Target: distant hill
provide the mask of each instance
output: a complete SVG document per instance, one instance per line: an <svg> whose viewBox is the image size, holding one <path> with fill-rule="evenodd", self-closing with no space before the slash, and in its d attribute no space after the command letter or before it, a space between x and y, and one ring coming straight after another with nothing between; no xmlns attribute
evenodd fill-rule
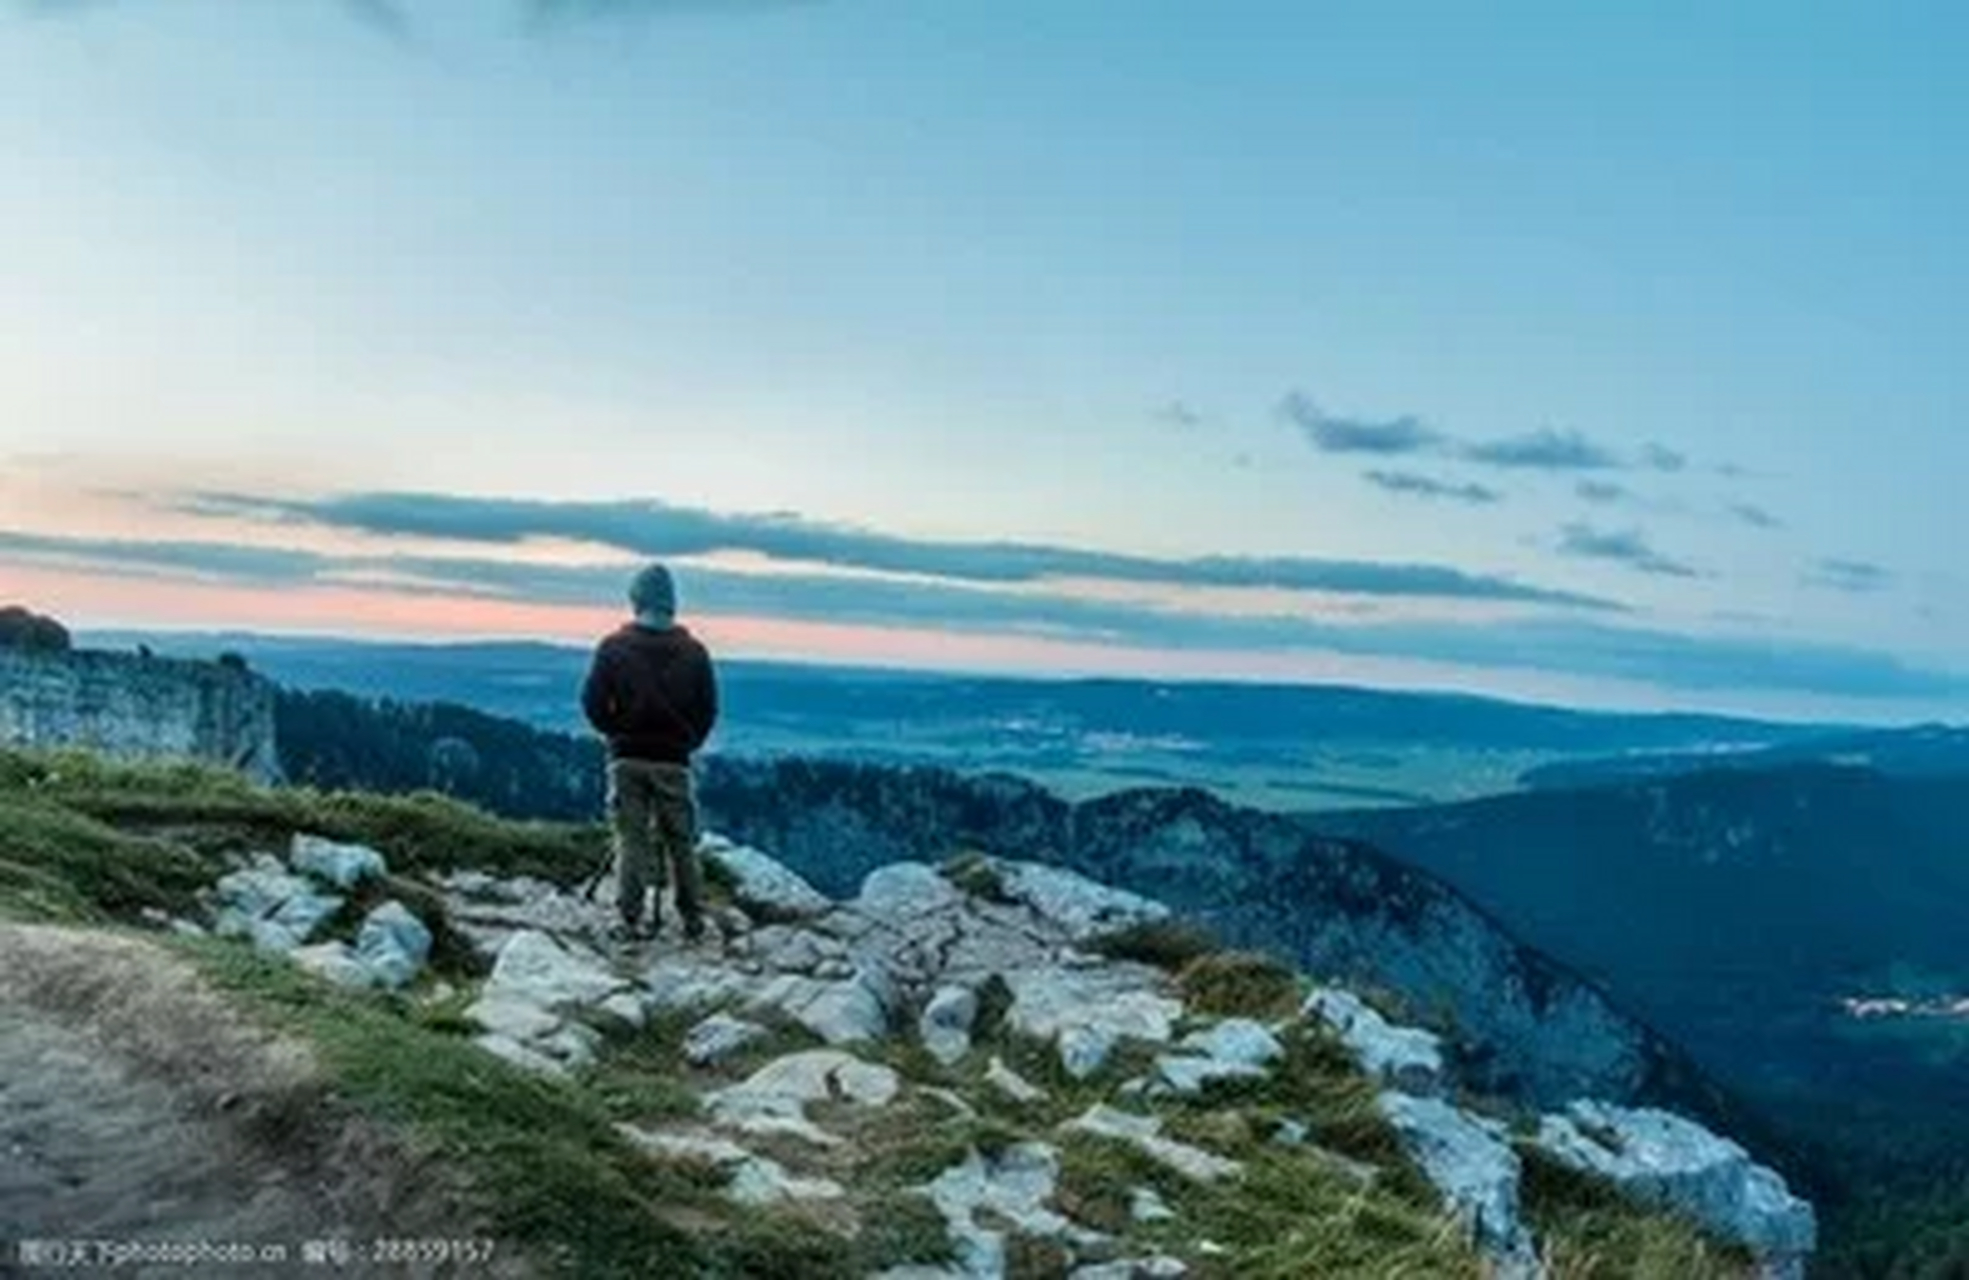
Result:
<svg viewBox="0 0 1969 1280"><path fill-rule="evenodd" d="M1814 735L1773 746L1749 749L1696 752L1643 752L1611 757L1553 762L1529 769L1520 779L1526 788L1540 790L1565 789L1718 770L1765 771L1791 765L1815 763L1867 767L1892 776L1925 777L1969 775L1969 727L1930 724L1905 728Z"/></svg>
<svg viewBox="0 0 1969 1280"><path fill-rule="evenodd" d="M1590 713L1447 693L1393 692L1336 686L963 676L727 660L720 665L726 715L713 746L749 755L825 755L876 763L1016 772L1076 800L1155 784L1201 786L1234 802L1277 811L1429 803L1515 790L1524 771L1557 761L1645 753L1758 749L1833 732L1829 726L1787 725L1717 716ZM585 735L575 698L589 655L581 648L525 643L415 645L235 635L175 636L122 633L92 635L91 640L193 655L235 649L288 688L336 690L403 703L448 703L525 721L537 728Z"/></svg>

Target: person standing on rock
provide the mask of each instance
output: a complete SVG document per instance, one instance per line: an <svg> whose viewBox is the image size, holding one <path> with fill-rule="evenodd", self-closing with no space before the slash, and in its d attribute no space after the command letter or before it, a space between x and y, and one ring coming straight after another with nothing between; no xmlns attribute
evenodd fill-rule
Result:
<svg viewBox="0 0 1969 1280"><path fill-rule="evenodd" d="M666 875L674 882L676 906L687 941L698 942L704 934L701 877L696 850L697 820L690 759L709 737L718 717L718 692L713 662L705 646L676 620L676 587L669 569L653 563L635 575L628 593L635 617L599 642L581 696L586 718L610 745L608 808L612 828L622 937L631 940L647 939L660 928L662 891Z"/></svg>

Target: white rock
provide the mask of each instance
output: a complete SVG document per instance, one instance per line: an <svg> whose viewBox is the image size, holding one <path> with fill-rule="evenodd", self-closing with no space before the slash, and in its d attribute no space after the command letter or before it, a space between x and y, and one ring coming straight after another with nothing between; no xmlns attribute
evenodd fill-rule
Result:
<svg viewBox="0 0 1969 1280"><path fill-rule="evenodd" d="M999 1056L995 1055L990 1058L985 1078L986 1082L1016 1102L1028 1105L1046 1100L1048 1096L1047 1092L1030 1082L1006 1065Z"/></svg>
<svg viewBox="0 0 1969 1280"><path fill-rule="evenodd" d="M595 1005L630 984L609 969L599 956L569 949L540 932L528 930L514 934L502 948L486 986L486 995L524 1000L550 1010Z"/></svg>
<svg viewBox="0 0 1969 1280"><path fill-rule="evenodd" d="M766 1208L801 1201L840 1199L847 1193L839 1183L823 1178L808 1179L795 1176L778 1162L757 1155L737 1144L707 1133L647 1131L624 1125L617 1130L640 1148L669 1159L693 1159L705 1161L725 1171L730 1178L723 1193L736 1203L747 1207Z"/></svg>
<svg viewBox="0 0 1969 1280"><path fill-rule="evenodd" d="M919 1022L919 1036L928 1052L946 1067L962 1059L971 1049L971 1030L978 1014L979 1002L975 990L966 986L945 986L938 989L924 1009Z"/></svg>
<svg viewBox="0 0 1969 1280"><path fill-rule="evenodd" d="M489 1033L518 1042L527 1042L546 1037L559 1029L563 1020L553 1012L531 1001L495 993L483 995L465 1009L465 1015Z"/></svg>
<svg viewBox="0 0 1969 1280"><path fill-rule="evenodd" d="M735 897L739 904L763 919L788 920L819 916L831 910L834 904L796 873L762 852L732 843L720 837L708 835L699 844L700 856L720 863L736 881Z"/></svg>
<svg viewBox="0 0 1969 1280"><path fill-rule="evenodd" d="M309 880L289 873L274 859L263 855L249 868L231 872L217 880L216 892L221 908L214 927L221 936L246 936L258 950L286 954L301 946L343 906L344 898L321 894Z"/></svg>
<svg viewBox="0 0 1969 1280"><path fill-rule="evenodd" d="M878 868L865 878L855 901L849 905L852 912L893 927L916 917L957 908L963 904L963 895L936 870L925 863L901 862Z"/></svg>
<svg viewBox="0 0 1969 1280"><path fill-rule="evenodd" d="M1126 1260L1082 1266L1069 1273L1069 1280L1177 1280L1190 1274L1187 1266L1178 1259L1162 1255L1144 1259Z"/></svg>
<svg viewBox="0 0 1969 1280"><path fill-rule="evenodd" d="M365 918L359 930L355 948L358 959L374 976L378 984L388 989L400 989L410 984L427 963L433 944L432 934L422 921L399 902L388 901L373 909Z"/></svg>
<svg viewBox="0 0 1969 1280"><path fill-rule="evenodd" d="M634 1028L642 1028L647 1022L647 1009L642 998L630 992L624 991L611 996L601 1002L597 1007L603 1012Z"/></svg>
<svg viewBox="0 0 1969 1280"><path fill-rule="evenodd" d="M1066 1123L1067 1130L1129 1143L1176 1172L1197 1181L1208 1182L1240 1174L1242 1167L1238 1163L1196 1147L1161 1136L1162 1121L1159 1117L1123 1112L1098 1103L1082 1116Z"/></svg>
<svg viewBox="0 0 1969 1280"><path fill-rule="evenodd" d="M720 1123L739 1130L762 1135L785 1134L802 1138L819 1145L836 1145L840 1140L816 1126L804 1114L808 1103L839 1098L868 1107L885 1107L901 1089L901 1079L889 1068L863 1061L839 1050L814 1050L777 1059L741 1083L707 1095L705 1100L712 1116Z"/></svg>
<svg viewBox="0 0 1969 1280"><path fill-rule="evenodd" d="M1177 1216L1175 1212L1155 1189L1150 1187L1135 1187L1130 1193L1130 1216L1137 1223L1150 1223L1172 1220Z"/></svg>
<svg viewBox="0 0 1969 1280"><path fill-rule="evenodd" d="M750 938L752 953L765 967L784 972L810 974L829 960L845 960L846 950L837 939L808 930L784 925L774 925L757 931Z"/></svg>
<svg viewBox="0 0 1969 1280"><path fill-rule="evenodd" d="M1245 1018L1229 1018L1204 1031L1195 1032L1185 1037L1181 1043L1184 1048L1198 1051L1218 1061L1262 1068L1282 1059L1285 1053L1284 1047L1276 1034L1264 1024Z"/></svg>
<svg viewBox="0 0 1969 1280"><path fill-rule="evenodd" d="M1309 994L1303 1012L1320 1018L1335 1030L1366 1072L1399 1090L1421 1096L1440 1095L1446 1082L1441 1038L1425 1030L1394 1026L1351 992L1336 988L1320 988Z"/></svg>
<svg viewBox="0 0 1969 1280"><path fill-rule="evenodd" d="M1084 1078L1104 1064L1115 1043L1124 1038L1166 1044L1172 1036L1174 1021L1182 1015L1182 1002L1155 989L1160 977L1135 966L1113 965L1098 969L1083 970L1054 967L1012 972L1003 975L1015 998L1007 1014L1007 1026L1015 1032L1058 1043L1063 1063L1076 1078Z"/></svg>
<svg viewBox="0 0 1969 1280"><path fill-rule="evenodd" d="M874 984L859 970L855 977L842 981L818 983L815 995L786 1011L828 1044L837 1046L882 1039L889 1033L888 1011Z"/></svg>
<svg viewBox="0 0 1969 1280"><path fill-rule="evenodd" d="M299 967L338 985L353 989L366 989L375 985L375 975L344 942L337 941L295 948L288 957Z"/></svg>
<svg viewBox="0 0 1969 1280"><path fill-rule="evenodd" d="M1755 1163L1742 1147L1685 1118L1654 1109L1632 1109L1596 1102L1576 1101L1565 1115L1544 1117L1537 1143L1567 1165L1601 1176L1633 1199L1684 1215L1721 1237L1745 1247L1778 1267L1802 1270L1803 1259L1817 1247L1814 1207L1791 1193L1778 1173Z"/></svg>
<svg viewBox="0 0 1969 1280"><path fill-rule="evenodd" d="M1470 1115L1444 1101L1391 1090L1379 1095L1378 1105L1424 1173L1495 1261L1514 1271L1535 1264L1536 1254L1529 1232L1520 1218L1520 1161L1509 1140L1508 1130L1502 1123Z"/></svg>
<svg viewBox="0 0 1969 1280"><path fill-rule="evenodd" d="M943 1172L925 1190L944 1217L957 1248L959 1262L966 1276L1000 1277L1006 1274L1006 1239L1001 1224L1025 1236L1085 1245L1103 1242L1106 1238L1068 1220L1048 1206L1058 1188L1059 1152L1043 1143L1014 1144L993 1160L973 1149L962 1163Z"/></svg>
<svg viewBox="0 0 1969 1280"><path fill-rule="evenodd" d="M1165 920L1171 913L1163 903L1097 882L1067 870L1043 864L995 859L986 860L997 873L1007 896L1025 904L1041 918L1064 932L1072 941L1085 941L1123 930L1135 925Z"/></svg>
<svg viewBox="0 0 1969 1280"><path fill-rule="evenodd" d="M381 879L387 875L387 866L381 854L367 846L340 843L316 836L296 833L291 842L289 860L294 869L317 878L343 890L349 890L364 879Z"/></svg>
<svg viewBox="0 0 1969 1280"><path fill-rule="evenodd" d="M643 983L647 998L652 1008L663 1011L681 1011L714 1006L742 998L753 985L748 975L731 968L680 960L664 960L652 967L644 977Z"/></svg>
<svg viewBox="0 0 1969 1280"><path fill-rule="evenodd" d="M1193 1096L1201 1093L1210 1083L1227 1080L1264 1079L1268 1073L1263 1067L1212 1058L1165 1055L1157 1059L1157 1075L1167 1089L1184 1096Z"/></svg>
<svg viewBox="0 0 1969 1280"><path fill-rule="evenodd" d="M706 1067L723 1061L767 1035L767 1029L754 1023L718 1013L700 1021L687 1032L684 1044L685 1057L693 1066Z"/></svg>

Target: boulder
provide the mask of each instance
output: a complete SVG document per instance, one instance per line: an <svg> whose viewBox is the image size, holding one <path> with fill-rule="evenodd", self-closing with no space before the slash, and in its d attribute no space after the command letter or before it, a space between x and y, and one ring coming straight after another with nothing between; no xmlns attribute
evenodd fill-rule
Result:
<svg viewBox="0 0 1969 1280"><path fill-rule="evenodd" d="M1562 1115L1544 1117L1537 1140L1540 1147L1565 1164L1601 1177L1635 1200L1684 1215L1716 1235L1751 1250L1774 1271L1803 1273L1803 1261L1816 1247L1816 1220L1812 1205L1792 1194L1778 1173L1755 1163L1742 1147L1683 1117L1655 1109L1632 1109L1598 1102L1578 1101Z"/></svg>
<svg viewBox="0 0 1969 1280"><path fill-rule="evenodd" d="M1083 1079L1104 1065L1114 1045L1125 1037L1161 1045L1172 1038L1174 1021L1182 1015L1182 1002L1157 990L1161 975L1129 965L1117 964L1091 969L1051 967L1004 974L1014 998L1007 1014L1007 1025L1013 1031L1057 1044L1068 1072Z"/></svg>
<svg viewBox="0 0 1969 1280"><path fill-rule="evenodd" d="M747 1046L768 1035L766 1028L754 1023L718 1013L706 1018L692 1027L685 1037L684 1050L686 1060L696 1067L711 1066L726 1060Z"/></svg>
<svg viewBox="0 0 1969 1280"><path fill-rule="evenodd" d="M964 1058L971 1048L971 1032L979 1010L977 993L971 987L951 985L939 988L925 1008L919 1021L920 1038L928 1052L946 1067Z"/></svg>
<svg viewBox="0 0 1969 1280"><path fill-rule="evenodd" d="M875 869L865 878L856 899L848 905L854 913L890 927L898 927L915 918L939 912L955 910L963 905L964 896L935 869L925 863L901 862Z"/></svg>
<svg viewBox="0 0 1969 1280"><path fill-rule="evenodd" d="M735 882L734 896L740 905L760 920L791 921L820 916L831 910L834 904L799 875L760 851L733 843L721 837L707 834L699 844L700 857L716 862L729 872Z"/></svg>
<svg viewBox="0 0 1969 1280"><path fill-rule="evenodd" d="M1083 1246L1102 1243L1106 1238L1072 1222L1048 1206L1058 1189L1059 1152L1044 1143L1017 1143L993 1158L972 1150L963 1162L944 1171L924 1189L944 1218L956 1245L961 1275L973 1277L1003 1277L1007 1270L1006 1230L1031 1238L1052 1239Z"/></svg>
<svg viewBox="0 0 1969 1280"><path fill-rule="evenodd" d="M356 957L379 985L392 991L408 986L422 970L429 958L433 943L432 933L419 918L399 902L388 901L371 910L360 927L355 946Z"/></svg>
<svg viewBox="0 0 1969 1280"><path fill-rule="evenodd" d="M889 1067L868 1063L839 1050L814 1050L777 1059L740 1083L705 1096L708 1110L718 1124L761 1136L784 1135L797 1137L820 1146L836 1146L841 1140L816 1126L805 1114L807 1104L827 1100L844 1100L871 1107L887 1106L901 1090L901 1078Z"/></svg>
<svg viewBox="0 0 1969 1280"><path fill-rule="evenodd" d="M1420 1096L1440 1095L1445 1086L1445 1061L1440 1037L1421 1029L1394 1026L1352 992L1331 987L1314 990L1304 1002L1304 1014L1317 1017L1333 1028L1366 1072L1394 1088Z"/></svg>
<svg viewBox="0 0 1969 1280"><path fill-rule="evenodd" d="M1409 1153L1458 1217L1462 1219L1485 1252L1508 1274L1536 1274L1536 1252L1530 1233L1520 1218L1520 1161L1510 1142L1508 1129L1502 1123L1469 1115L1441 1099L1419 1097L1391 1089L1379 1095L1378 1108L1395 1129Z"/></svg>
<svg viewBox="0 0 1969 1280"><path fill-rule="evenodd" d="M387 874L387 865L381 854L367 846L341 843L316 836L296 833L292 838L288 862L297 871L307 874L344 891L350 890L365 879L383 879Z"/></svg>
<svg viewBox="0 0 1969 1280"><path fill-rule="evenodd" d="M486 996L513 999L556 1010L596 1005L631 984L613 972L599 956L565 947L543 933L524 929L510 937L500 951L485 989Z"/></svg>
<svg viewBox="0 0 1969 1280"><path fill-rule="evenodd" d="M989 859L988 864L996 873L1005 895L1023 904L1075 942L1087 941L1138 925L1167 919L1171 913L1165 905L1140 895L1105 885L1059 867L1036 863Z"/></svg>
<svg viewBox="0 0 1969 1280"><path fill-rule="evenodd" d="M228 873L217 881L216 892L220 907L214 929L222 936L246 936L258 950L287 955L303 945L343 907L343 897L321 894L310 880L287 871L278 861L263 854L252 867Z"/></svg>

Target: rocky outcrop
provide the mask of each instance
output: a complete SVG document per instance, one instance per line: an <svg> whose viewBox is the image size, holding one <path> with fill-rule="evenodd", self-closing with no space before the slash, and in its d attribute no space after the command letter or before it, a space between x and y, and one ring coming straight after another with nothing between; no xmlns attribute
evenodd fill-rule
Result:
<svg viewBox="0 0 1969 1280"><path fill-rule="evenodd" d="M0 744L45 748L84 747L113 757L190 759L235 768L260 781L278 781L280 770L275 738L274 685L236 664L196 662L100 651L45 652L0 645Z"/></svg>
<svg viewBox="0 0 1969 1280"><path fill-rule="evenodd" d="M1145 894L1232 944L1272 951L1339 983L1395 990L1413 1008L1440 1010L1456 1025L1461 1069L1475 1086L1535 1105L1558 1106L1582 1096L1679 1106L1707 1106L1698 1074L1672 1046L1615 1007L1601 991L1514 939L1496 921L1441 882L1355 842L1319 838L1288 818L1237 807L1193 789L1136 790L1074 805L1015 777L806 760L751 761L727 757L705 762L698 793L710 821L737 839L769 850L822 891L845 896L873 869L903 859L937 862L965 849L1046 863L1101 883Z"/></svg>

